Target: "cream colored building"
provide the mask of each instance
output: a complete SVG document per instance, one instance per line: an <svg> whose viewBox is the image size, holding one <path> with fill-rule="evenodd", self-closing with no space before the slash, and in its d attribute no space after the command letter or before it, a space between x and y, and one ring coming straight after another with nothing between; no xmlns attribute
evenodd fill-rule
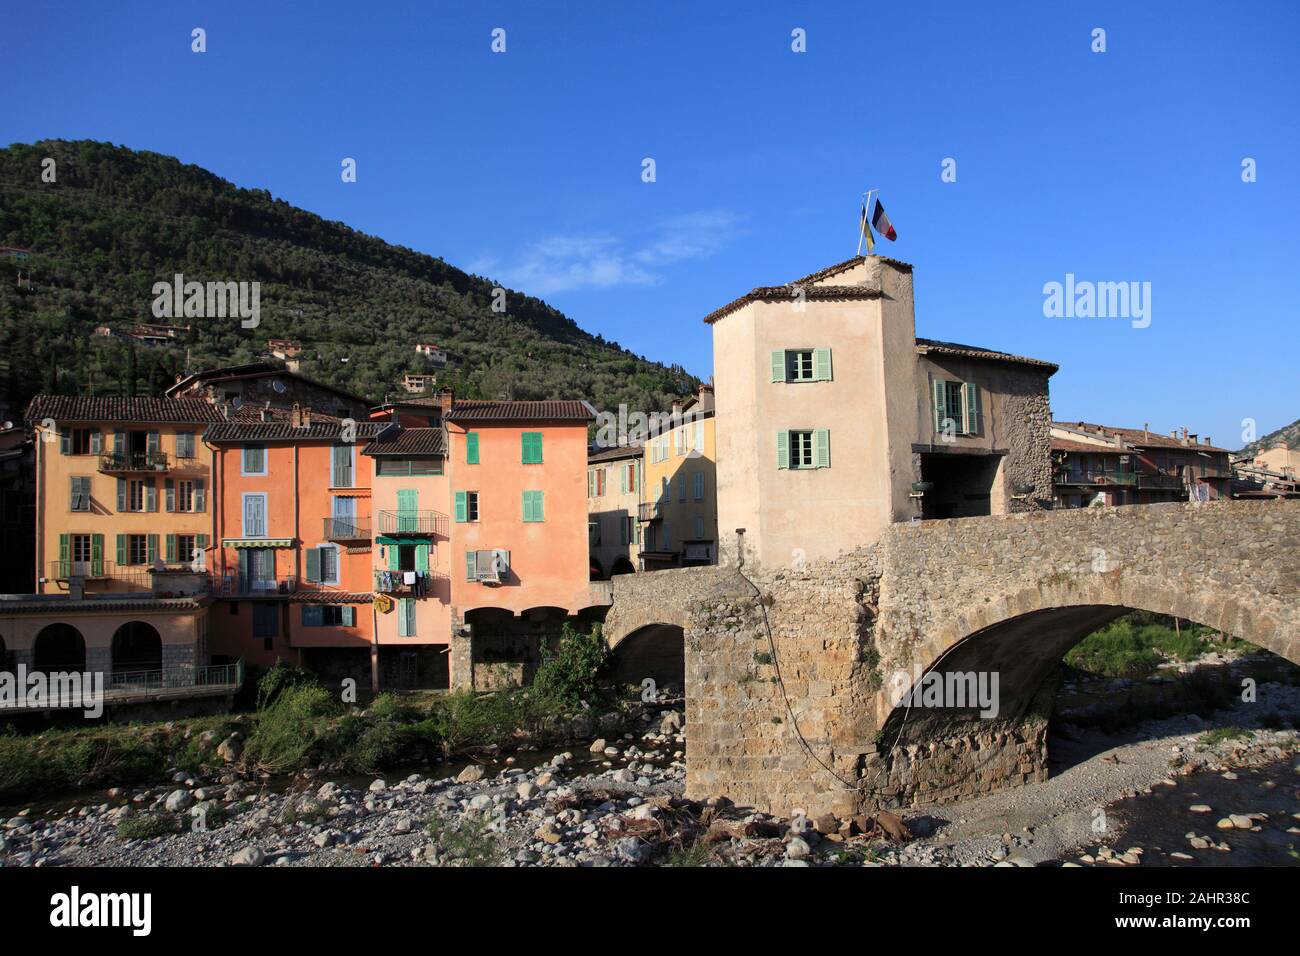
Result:
<svg viewBox="0 0 1300 956"><path fill-rule="evenodd" d="M702 385L697 394L681 405L675 403L665 429L645 441L645 477L640 516L643 528L641 568L648 571L671 567L717 564L718 558L717 479L716 457L717 443L714 391L712 386Z"/></svg>
<svg viewBox="0 0 1300 956"><path fill-rule="evenodd" d="M644 476L641 445L601 449L588 454L588 520L591 573L594 579L606 580L615 574L630 573L637 570L642 541L642 526L637 518Z"/></svg>
<svg viewBox="0 0 1300 956"><path fill-rule="evenodd" d="M891 522L971 516L1051 507L1049 378L1057 365L990 350L915 337L912 266L876 256L853 258L783 286L759 287L705 317L713 329L716 400L718 517L723 562L734 560L741 527L747 563L794 566L873 542Z"/></svg>

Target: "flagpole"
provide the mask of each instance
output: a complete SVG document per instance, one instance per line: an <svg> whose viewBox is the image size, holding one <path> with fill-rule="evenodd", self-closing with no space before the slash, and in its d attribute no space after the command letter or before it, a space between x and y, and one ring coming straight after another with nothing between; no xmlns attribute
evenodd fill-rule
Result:
<svg viewBox="0 0 1300 956"><path fill-rule="evenodd" d="M870 196L874 193L879 192L879 188L872 188L862 194L863 200L863 221L860 226L859 233L859 241L856 255L860 256L866 233L865 230L871 228L870 223Z"/></svg>

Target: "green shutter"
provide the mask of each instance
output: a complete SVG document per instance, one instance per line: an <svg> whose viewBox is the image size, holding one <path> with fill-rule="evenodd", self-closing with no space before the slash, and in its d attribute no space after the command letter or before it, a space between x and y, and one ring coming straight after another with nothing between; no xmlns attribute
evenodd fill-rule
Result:
<svg viewBox="0 0 1300 956"><path fill-rule="evenodd" d="M814 379L818 381L828 381L832 380L831 352L830 348L820 348L814 350Z"/></svg>
<svg viewBox="0 0 1300 956"><path fill-rule="evenodd" d="M543 463L542 447L542 432L522 432L521 437L521 461L525 464Z"/></svg>
<svg viewBox="0 0 1300 956"><path fill-rule="evenodd" d="M103 562L104 540L103 534L92 534L91 539L92 548L91 551L91 570L92 576L98 577L103 575Z"/></svg>
<svg viewBox="0 0 1300 956"><path fill-rule="evenodd" d="M540 522L544 521L544 492L539 490L534 493L534 520Z"/></svg>
<svg viewBox="0 0 1300 956"><path fill-rule="evenodd" d="M777 432L777 465L778 469L789 469L789 432L785 430L781 430Z"/></svg>
<svg viewBox="0 0 1300 956"><path fill-rule="evenodd" d="M152 454L160 452L161 448L161 439L160 432L156 431L147 431L147 443L146 447L148 453Z"/></svg>
<svg viewBox="0 0 1300 956"><path fill-rule="evenodd" d="M830 466L829 429L817 429L814 433L814 441L815 467L820 468L826 468Z"/></svg>
<svg viewBox="0 0 1300 956"><path fill-rule="evenodd" d="M205 552L208 545L208 537L204 534L200 534L195 537L196 547L199 551ZM194 556L190 555L185 560L188 562L193 560Z"/></svg>
<svg viewBox="0 0 1300 956"><path fill-rule="evenodd" d="M415 555L415 570L427 572L429 569L429 551L430 549L428 544L420 544L416 546Z"/></svg>
<svg viewBox="0 0 1300 956"><path fill-rule="evenodd" d="M787 376L786 353L783 351L771 351L771 382L786 382Z"/></svg>
<svg viewBox="0 0 1300 956"><path fill-rule="evenodd" d="M522 506L523 514L522 519L525 523L533 520L532 515L532 491L524 491L522 494Z"/></svg>
<svg viewBox="0 0 1300 956"><path fill-rule="evenodd" d="M158 553L159 535L150 533L147 537L147 555L146 560L148 564L152 566L158 559Z"/></svg>
<svg viewBox="0 0 1300 956"><path fill-rule="evenodd" d="M589 468L588 473L588 497L594 497L595 477L595 471Z"/></svg>
<svg viewBox="0 0 1300 956"><path fill-rule="evenodd" d="M119 567L125 566L127 562L127 546L126 535L122 534L116 534L116 562Z"/></svg>
<svg viewBox="0 0 1300 956"><path fill-rule="evenodd" d="M936 379L933 383L934 426L937 433L943 433L943 420L947 417L946 410L946 386L944 381Z"/></svg>
<svg viewBox="0 0 1300 956"><path fill-rule="evenodd" d="M418 530L417 512L418 504L418 491L413 489L398 489L396 494L398 517L398 530L410 532Z"/></svg>
<svg viewBox="0 0 1300 956"><path fill-rule="evenodd" d="M963 387L965 399L966 433L978 436L982 428L982 418L978 385L971 383L965 383Z"/></svg>
<svg viewBox="0 0 1300 956"><path fill-rule="evenodd" d="M196 512L202 512L206 510L206 498L205 479L201 478L194 479L194 495L193 510Z"/></svg>
<svg viewBox="0 0 1300 956"><path fill-rule="evenodd" d="M99 429L96 429L91 432L90 439L90 450L92 454L98 455L102 453L103 435Z"/></svg>
<svg viewBox="0 0 1300 956"><path fill-rule="evenodd" d="M400 546L396 544L386 544L387 552L387 569L391 571L396 571L400 570Z"/></svg>
<svg viewBox="0 0 1300 956"><path fill-rule="evenodd" d="M356 608L350 605L342 607L342 622L344 626L355 626L356 614Z"/></svg>
<svg viewBox="0 0 1300 956"><path fill-rule="evenodd" d="M165 502L164 507L167 512L174 512L176 509L176 504L175 483L174 479L168 478L164 480L164 496Z"/></svg>
<svg viewBox="0 0 1300 956"><path fill-rule="evenodd" d="M308 581L315 582L319 582L321 575L321 568L320 553L318 548L311 548L306 551L306 577Z"/></svg>
<svg viewBox="0 0 1300 956"><path fill-rule="evenodd" d="M120 513L127 511L127 484L125 479L119 478L116 480L117 486L117 511Z"/></svg>
<svg viewBox="0 0 1300 956"><path fill-rule="evenodd" d="M619 467L619 471L621 484L621 492L625 494L629 493L628 470L626 465Z"/></svg>
<svg viewBox="0 0 1300 956"><path fill-rule="evenodd" d="M455 494L455 522L467 522L467 509L466 492L458 490Z"/></svg>
<svg viewBox="0 0 1300 956"><path fill-rule="evenodd" d="M60 436L60 451L62 455L69 455L71 452L71 435L70 431L65 431Z"/></svg>
<svg viewBox="0 0 1300 956"><path fill-rule="evenodd" d="M145 496L145 512L156 512L158 509L156 479L147 479L144 486Z"/></svg>
<svg viewBox="0 0 1300 956"><path fill-rule="evenodd" d="M69 576L70 572L70 534L59 534L59 576L65 578Z"/></svg>
<svg viewBox="0 0 1300 956"><path fill-rule="evenodd" d="M169 564L177 562L177 534L166 534L164 543L165 547L164 556L164 561Z"/></svg>
<svg viewBox="0 0 1300 956"><path fill-rule="evenodd" d="M466 581L474 581L476 574L476 556L474 551L471 550L466 552Z"/></svg>
<svg viewBox="0 0 1300 956"><path fill-rule="evenodd" d="M479 464L479 434L476 432L466 432L466 464Z"/></svg>

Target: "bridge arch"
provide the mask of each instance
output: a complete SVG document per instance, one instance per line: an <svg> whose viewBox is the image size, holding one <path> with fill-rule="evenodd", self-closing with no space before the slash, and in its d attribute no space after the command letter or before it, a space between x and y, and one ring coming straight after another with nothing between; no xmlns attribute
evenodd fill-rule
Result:
<svg viewBox="0 0 1300 956"><path fill-rule="evenodd" d="M51 623L40 631L34 640L32 656L32 670L45 673L60 672L80 672L86 670L86 643L80 631L70 623Z"/></svg>
<svg viewBox="0 0 1300 956"><path fill-rule="evenodd" d="M112 669L115 674L150 671L161 671L163 666L162 639L157 629L147 622L131 621L123 624L114 633L111 644Z"/></svg>

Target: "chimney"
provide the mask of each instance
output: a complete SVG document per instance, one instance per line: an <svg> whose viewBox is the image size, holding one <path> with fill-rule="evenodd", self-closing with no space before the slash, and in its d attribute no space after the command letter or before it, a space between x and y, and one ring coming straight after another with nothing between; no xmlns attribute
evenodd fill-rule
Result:
<svg viewBox="0 0 1300 956"><path fill-rule="evenodd" d="M1175 429L1170 432L1171 439L1178 440L1179 436L1178 429Z"/></svg>
<svg viewBox="0 0 1300 956"><path fill-rule="evenodd" d="M259 412L261 422L268 422L270 417L269 413L269 409L264 407Z"/></svg>
<svg viewBox="0 0 1300 956"><path fill-rule="evenodd" d="M1187 440L1191 445L1195 445L1199 443L1199 439L1197 433L1191 433L1186 435Z"/></svg>
<svg viewBox="0 0 1300 956"><path fill-rule="evenodd" d="M1207 435L1204 437L1203 442L1206 446L1212 445L1211 437Z"/></svg>
<svg viewBox="0 0 1300 956"><path fill-rule="evenodd" d="M290 423L292 427L297 428L302 427L302 410L299 403L295 402L291 407Z"/></svg>
<svg viewBox="0 0 1300 956"><path fill-rule="evenodd" d="M309 428L311 424L311 410L309 406L304 406L301 410L301 425L305 428Z"/></svg>
<svg viewBox="0 0 1300 956"><path fill-rule="evenodd" d="M1144 443L1149 441L1149 423L1144 421Z"/></svg>
<svg viewBox="0 0 1300 956"><path fill-rule="evenodd" d="M445 418L450 412L454 403L454 394L451 386L445 386L437 391L438 406L440 410L441 416Z"/></svg>

